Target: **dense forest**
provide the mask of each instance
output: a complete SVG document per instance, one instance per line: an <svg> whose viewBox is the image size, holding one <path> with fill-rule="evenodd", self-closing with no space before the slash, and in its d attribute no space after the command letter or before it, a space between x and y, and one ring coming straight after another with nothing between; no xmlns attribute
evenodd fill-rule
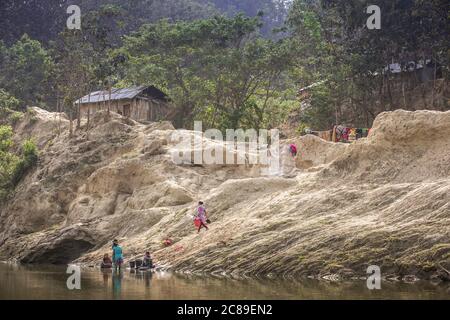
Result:
<svg viewBox="0 0 450 320"><path fill-rule="evenodd" d="M117 30L115 36L121 36L139 28L143 24L156 22L161 19L168 19L173 22L181 20L190 21L209 17L216 14L223 14L231 17L241 12L249 16L255 16L260 12L264 12L264 25L262 29L264 34L269 37L272 35L272 29L282 26L287 15L291 0L134 0L130 1L112 0L26 0L22 1L8 0L2 0L0 4L1 15L0 28L0 38L7 43L14 42L25 33L34 39L46 43L50 40L54 40L65 27L67 16L65 12L67 7L74 4L79 6L84 14L97 13L106 8L113 9L116 14L114 19L120 26Z"/></svg>
<svg viewBox="0 0 450 320"><path fill-rule="evenodd" d="M27 0L23 1L3 0L0 5L0 106L3 120L16 118L30 106L63 111L73 120L77 118L76 99L94 90L133 85L154 85L167 92L178 111L173 120L178 127L191 127L193 119L204 120L205 127L230 128L270 128L288 123L300 132L305 128L326 129L337 123L368 127L379 112L398 108L411 109L423 108L448 109L449 3L443 0L388 0L376 1L381 10L381 29L369 30L365 24L370 15L365 11L371 1L305 0L244 0L142 0L130 1L108 0ZM81 6L82 30L66 29L67 8L71 3Z"/></svg>

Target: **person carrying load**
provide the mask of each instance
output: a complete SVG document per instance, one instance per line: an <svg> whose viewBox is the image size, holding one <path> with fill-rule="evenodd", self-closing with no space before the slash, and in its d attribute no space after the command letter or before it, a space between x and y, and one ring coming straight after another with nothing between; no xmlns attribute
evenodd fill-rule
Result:
<svg viewBox="0 0 450 320"><path fill-rule="evenodd" d="M195 226L198 227L198 234L203 226L205 228L208 230L208 228L206 224L207 222L206 209L202 201L199 201L198 205L197 210L194 221Z"/></svg>

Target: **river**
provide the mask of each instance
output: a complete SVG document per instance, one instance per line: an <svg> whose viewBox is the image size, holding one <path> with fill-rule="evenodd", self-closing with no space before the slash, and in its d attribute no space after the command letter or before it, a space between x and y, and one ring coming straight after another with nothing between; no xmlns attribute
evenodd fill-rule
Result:
<svg viewBox="0 0 450 320"><path fill-rule="evenodd" d="M242 279L220 278L209 276L191 276L165 272L138 272L125 270L119 274L94 268L81 268L81 289L68 290L67 285L67 280L70 274L66 274L66 266L32 266L0 263L0 299L136 299L144 299L148 300L163 299L237 299L241 300L252 299L405 299L450 299L450 287L448 283L438 285L423 281L412 283L382 281L380 290L368 290L365 280L355 281L339 281L333 282L308 279L289 280L277 279Z"/></svg>

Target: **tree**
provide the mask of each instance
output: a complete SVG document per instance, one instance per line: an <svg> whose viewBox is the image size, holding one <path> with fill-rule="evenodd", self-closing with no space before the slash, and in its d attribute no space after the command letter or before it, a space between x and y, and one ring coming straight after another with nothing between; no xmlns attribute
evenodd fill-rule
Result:
<svg viewBox="0 0 450 320"><path fill-rule="evenodd" d="M11 126L1 126L0 127L0 200L2 200L8 195L11 188L13 175L18 162L19 162L19 158L10 152L12 145L12 136L13 134Z"/></svg>
<svg viewBox="0 0 450 320"><path fill-rule="evenodd" d="M31 140L25 140L22 145L20 158L12 152L13 144L12 138L13 134L13 131L11 127L7 125L0 125L0 200L4 200L10 193L28 171L31 168L38 162L38 152L35 143Z"/></svg>
<svg viewBox="0 0 450 320"><path fill-rule="evenodd" d="M114 79L114 65L109 57L109 53L114 44L114 38L110 36L114 31L118 23L116 18L120 18L120 12L119 8L110 5L100 7L98 11L92 11L84 17L81 30L68 30L61 32L57 40L52 43L53 53L57 62L57 70L56 89L60 96L65 111L69 116L71 122L70 127L71 136L73 131L73 120L77 119L77 129L81 127L80 109L79 111L80 104L76 103L79 98L89 92L94 88L99 87L103 89L111 87Z"/></svg>
<svg viewBox="0 0 450 320"><path fill-rule="evenodd" d="M20 102L19 100L4 90L0 88L0 112L6 111L7 109L10 110L16 110L19 108Z"/></svg>
<svg viewBox="0 0 450 320"><path fill-rule="evenodd" d="M257 33L262 24L259 18L249 18L242 15L238 15L232 18L217 16L205 20L171 23L167 20L154 24L143 26L140 31L124 38L124 47L117 51L127 57L126 83L156 85L166 90L179 108L176 126L183 126L193 119L200 119L206 122L206 126L217 126L221 129L253 124L262 125L263 117L250 117L249 113L264 110L270 97L260 98L273 94L283 73L288 65L287 61L289 56L286 45L281 40L277 43L259 37Z"/></svg>
<svg viewBox="0 0 450 320"><path fill-rule="evenodd" d="M57 68L55 87L58 97L58 101L63 107L62 109L69 115L70 123L70 133L72 136L73 130L73 123L74 117L78 112L77 107L75 103L90 86L92 69L90 53L91 55L93 51L88 42L84 41L82 32L78 30L68 30L61 34L59 40L53 44L53 50L57 64ZM78 126L81 124L78 121ZM57 110L60 112L63 110Z"/></svg>
<svg viewBox="0 0 450 320"><path fill-rule="evenodd" d="M1 67L3 72L0 75L0 87L2 87L12 95L16 97L20 102L21 109L24 109L26 105L43 104L50 93L50 82L52 73L54 69L54 64L51 57L48 52L38 41L32 40L29 36L25 35L7 50L3 59Z"/></svg>
<svg viewBox="0 0 450 320"><path fill-rule="evenodd" d="M261 16L264 23L261 29L261 33L266 37L272 38L276 36L276 35L273 31L283 26L289 10L290 0L212 0L215 6L222 12L232 17L239 13L243 13L247 16L252 17Z"/></svg>
<svg viewBox="0 0 450 320"><path fill-rule="evenodd" d="M119 44L121 36L137 29L144 23L152 23L166 17L174 21L200 19L218 13L217 9L206 0L134 0L130 1L116 0L26 0L22 1L12 0L1 0L0 5L0 38L8 44L14 43L24 34L29 34L31 38L38 40L43 44L47 44L57 39L59 34L65 30L67 16L66 9L71 4L79 5L82 11L83 19L96 12L102 7L116 7L123 13L120 25L110 37Z"/></svg>
<svg viewBox="0 0 450 320"><path fill-rule="evenodd" d="M438 0L425 2L420 0L377 1L382 13L382 25L380 30L368 30L366 26L368 15L365 8L372 3L368 1L353 0L349 1L333 0L314 1L296 0L292 5L287 22L287 30L298 54L293 75L301 88L318 82L322 85L310 90L311 96L309 107L303 110L303 120L318 128L329 128L332 124L329 120L335 118L334 122L362 126L370 126L376 115L380 112L400 107L413 109L417 99L416 91L422 91L424 96L427 87L433 97L436 76L441 70L444 74L448 67L447 45L449 38L449 29L445 1ZM428 58L432 61L427 66L435 69L432 85L418 81L416 71L408 71L408 64L412 61L425 63ZM421 108L435 108L446 104L442 95L440 100L432 99L421 104ZM402 73L394 74L386 69L387 65L395 62L401 65Z"/></svg>

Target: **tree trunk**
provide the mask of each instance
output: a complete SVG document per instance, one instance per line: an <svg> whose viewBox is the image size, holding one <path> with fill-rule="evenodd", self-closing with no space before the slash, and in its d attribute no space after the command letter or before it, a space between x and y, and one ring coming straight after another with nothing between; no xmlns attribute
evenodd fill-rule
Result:
<svg viewBox="0 0 450 320"><path fill-rule="evenodd" d="M87 131L89 130L90 120L90 98L91 94L89 92L88 96L87 111Z"/></svg>
<svg viewBox="0 0 450 320"><path fill-rule="evenodd" d="M392 110L393 104L394 106L392 93L391 86L391 82L389 78L389 77L388 75L387 84L388 93L389 97L390 105L388 110Z"/></svg>
<svg viewBox="0 0 450 320"><path fill-rule="evenodd" d="M106 102L105 89L107 88L103 87L102 89L103 101L103 110L107 109L106 106L107 105ZM107 112L107 117L109 117L109 112Z"/></svg>
<svg viewBox="0 0 450 320"><path fill-rule="evenodd" d="M77 127L76 125L77 130L80 129L81 125L81 104L79 102L81 101L78 101L76 110L77 110Z"/></svg>
<svg viewBox="0 0 450 320"><path fill-rule="evenodd" d="M112 89L110 83L109 85L109 89L108 87L109 93L108 108L108 117L110 114L111 105L111 101Z"/></svg>
<svg viewBox="0 0 450 320"><path fill-rule="evenodd" d="M338 106L336 102L335 103L335 125L338 125L339 123L338 110Z"/></svg>
<svg viewBox="0 0 450 320"><path fill-rule="evenodd" d="M435 93L436 85L437 66L436 60L433 56L432 58L434 62L433 82L432 93L431 104L431 108L434 108Z"/></svg>
<svg viewBox="0 0 450 320"><path fill-rule="evenodd" d="M404 108L407 109L406 97L405 93L405 89L404 78L403 73L401 77L402 87L402 92L403 100Z"/></svg>
<svg viewBox="0 0 450 320"><path fill-rule="evenodd" d="M376 109L376 112L381 110L384 109L384 91L385 75L383 74L381 78L381 83L379 97L379 108Z"/></svg>
<svg viewBox="0 0 450 320"><path fill-rule="evenodd" d="M72 107L69 112L70 121L69 132L69 137L71 138L73 135L73 114Z"/></svg>
<svg viewBox="0 0 450 320"><path fill-rule="evenodd" d="M61 124L60 126L61 120L60 103L59 93L58 95L57 93L57 105L56 107L58 115L57 130L58 128L58 137L61 133Z"/></svg>
<svg viewBox="0 0 450 320"><path fill-rule="evenodd" d="M88 98L87 111L87 118L86 133L87 131L86 137L88 141L89 139L89 134L90 118L90 97L91 95L90 91L90 87L89 90Z"/></svg>

